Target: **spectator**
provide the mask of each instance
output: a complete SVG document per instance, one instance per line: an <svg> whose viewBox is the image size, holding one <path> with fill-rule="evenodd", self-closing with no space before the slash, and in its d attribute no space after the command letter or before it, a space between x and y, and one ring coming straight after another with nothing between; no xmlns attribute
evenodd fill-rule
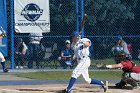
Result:
<svg viewBox="0 0 140 93"><path fill-rule="evenodd" d="M138 50L138 57L140 60L140 50Z"/></svg>
<svg viewBox="0 0 140 93"><path fill-rule="evenodd" d="M29 69L33 68L33 61L36 61L36 68L39 68L39 54L38 54L40 51L40 42L43 37L42 36L42 32L38 33L31 33L29 34L30 38L29 47L29 54L30 52L29 57L28 68L31 68Z"/></svg>
<svg viewBox="0 0 140 93"><path fill-rule="evenodd" d="M118 59L116 58L119 52L124 51L124 49L120 44L119 39L118 41L118 38L116 43L112 48L112 53L114 57L115 62L117 63Z"/></svg>
<svg viewBox="0 0 140 93"><path fill-rule="evenodd" d="M66 47L62 48L61 53L61 58L60 63L61 65L65 70L69 65L72 70L73 66L73 57L72 59L74 52L71 48L71 44L69 40L66 40L65 42L65 46Z"/></svg>
<svg viewBox="0 0 140 93"><path fill-rule="evenodd" d="M128 59L131 60L132 58L132 57L128 49L127 44L122 38L123 37L118 36L117 38L117 42L115 47L113 49L112 47L112 52L115 53L117 53L113 55L116 56L118 55L115 55L119 53L116 52L124 51L125 52Z"/></svg>
<svg viewBox="0 0 140 93"><path fill-rule="evenodd" d="M126 53L127 58L132 59L132 57L128 49L127 43L121 38L123 37L118 37L118 41L123 48L125 53Z"/></svg>
<svg viewBox="0 0 140 93"><path fill-rule="evenodd" d="M14 46L16 46L15 49L15 62L16 68L24 69L23 68L23 67L25 63L24 64L25 60L24 60L26 55L27 49L28 49L26 45L23 41L22 38L19 38L16 43L18 43Z"/></svg>
<svg viewBox="0 0 140 93"><path fill-rule="evenodd" d="M137 50L138 54L137 58L140 59L140 47L139 49L140 42L137 43L138 47L137 45L138 49Z"/></svg>
<svg viewBox="0 0 140 93"><path fill-rule="evenodd" d="M127 46L129 52L132 53L132 43L128 43Z"/></svg>
<svg viewBox="0 0 140 93"><path fill-rule="evenodd" d="M119 41L117 40L116 44L112 47L112 52L114 56L119 52L124 50L125 49L121 46Z"/></svg>

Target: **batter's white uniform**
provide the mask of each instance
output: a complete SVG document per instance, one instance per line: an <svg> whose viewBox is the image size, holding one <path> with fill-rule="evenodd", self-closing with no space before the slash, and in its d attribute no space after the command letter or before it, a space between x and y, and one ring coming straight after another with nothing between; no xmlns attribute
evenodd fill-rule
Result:
<svg viewBox="0 0 140 93"><path fill-rule="evenodd" d="M5 59L2 53L0 51L0 62L5 62Z"/></svg>
<svg viewBox="0 0 140 93"><path fill-rule="evenodd" d="M4 62L5 60L5 59L2 53L0 51L0 62ZM2 34L2 31L0 29L0 34ZM1 40L2 38L3 37L0 38Z"/></svg>
<svg viewBox="0 0 140 93"><path fill-rule="evenodd" d="M81 40L77 42L74 48L74 52L77 59L78 64L74 70L72 74L72 77L75 78L80 77L78 76L82 75L86 82L91 83L91 78L89 78L88 67L89 67L91 63L89 55L90 54L89 47L89 46L84 46L83 42L88 42L86 41L90 42L90 46L91 44L91 41L87 38L82 38Z"/></svg>

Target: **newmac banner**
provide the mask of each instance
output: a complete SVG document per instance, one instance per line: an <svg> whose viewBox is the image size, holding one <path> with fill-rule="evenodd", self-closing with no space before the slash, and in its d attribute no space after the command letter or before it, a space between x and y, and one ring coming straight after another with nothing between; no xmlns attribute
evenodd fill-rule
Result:
<svg viewBox="0 0 140 93"><path fill-rule="evenodd" d="M2 32L6 33L7 31L7 18L6 5L6 0L0 0L0 35ZM7 37L2 37L4 38L0 38L0 53L1 51L3 55L6 56L7 56Z"/></svg>
<svg viewBox="0 0 140 93"><path fill-rule="evenodd" d="M15 31L18 33L36 33L41 32L43 33L50 32L50 20L49 5L49 0L14 0L14 11L15 27Z"/></svg>

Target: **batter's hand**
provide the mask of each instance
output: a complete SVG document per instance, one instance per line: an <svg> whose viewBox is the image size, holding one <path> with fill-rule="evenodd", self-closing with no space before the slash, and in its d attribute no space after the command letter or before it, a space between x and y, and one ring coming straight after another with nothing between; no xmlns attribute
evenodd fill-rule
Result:
<svg viewBox="0 0 140 93"><path fill-rule="evenodd" d="M81 39L81 35L78 35L77 38L78 41L82 40Z"/></svg>
<svg viewBox="0 0 140 93"><path fill-rule="evenodd" d="M1 35L2 37L6 37L6 33L4 32L2 32Z"/></svg>

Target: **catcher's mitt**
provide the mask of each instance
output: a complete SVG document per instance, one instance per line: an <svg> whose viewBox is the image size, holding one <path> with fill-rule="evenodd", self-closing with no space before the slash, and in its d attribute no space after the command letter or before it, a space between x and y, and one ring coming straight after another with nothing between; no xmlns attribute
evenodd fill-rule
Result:
<svg viewBox="0 0 140 93"><path fill-rule="evenodd" d="M96 67L99 68L107 68L106 65L107 64L96 64Z"/></svg>

